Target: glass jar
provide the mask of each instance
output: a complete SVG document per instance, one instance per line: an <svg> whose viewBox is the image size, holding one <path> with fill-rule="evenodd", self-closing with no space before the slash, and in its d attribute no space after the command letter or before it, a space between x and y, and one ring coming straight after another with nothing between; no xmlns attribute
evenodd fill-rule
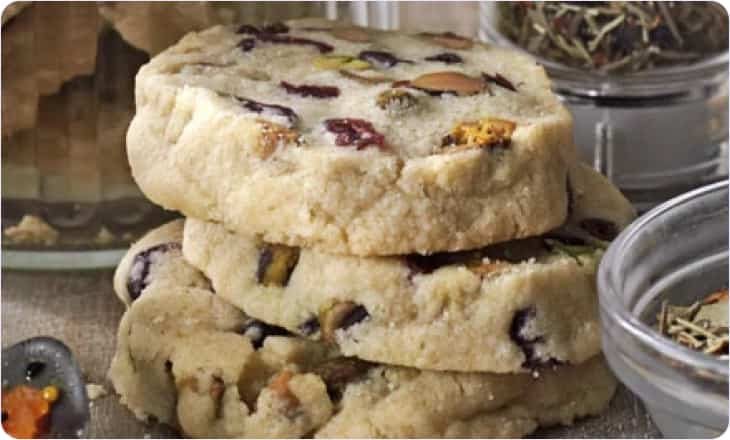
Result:
<svg viewBox="0 0 730 440"><path fill-rule="evenodd" d="M690 65L658 68L647 72L628 74L600 74L567 66L544 58L536 57L554 81L554 89L573 114L576 145L582 160L592 164L610 179L643 211L686 191L727 177L728 119L728 53L724 52ZM498 31L499 10L493 2L480 2L480 38L505 46L525 51Z"/></svg>
<svg viewBox="0 0 730 440"><path fill-rule="evenodd" d="M3 268L77 269L114 266L130 243L146 231L176 216L150 203L137 188L127 162L125 143L126 130L134 114L134 77L138 69L153 56L173 44L187 33L220 24L271 22L309 16L349 19L359 24L387 28L397 26L397 6L384 1L365 4L358 2L17 2L7 7L2 16L2 188Z"/></svg>
<svg viewBox="0 0 730 440"><path fill-rule="evenodd" d="M662 204L640 218L619 235L606 252L599 267L598 282L603 349L608 362L618 378L642 399L656 424L665 436L672 438L713 438L723 433L728 425L728 361L689 349L663 336L654 327L664 299L673 305L689 305L713 292L728 287L728 181L722 181L693 191Z"/></svg>

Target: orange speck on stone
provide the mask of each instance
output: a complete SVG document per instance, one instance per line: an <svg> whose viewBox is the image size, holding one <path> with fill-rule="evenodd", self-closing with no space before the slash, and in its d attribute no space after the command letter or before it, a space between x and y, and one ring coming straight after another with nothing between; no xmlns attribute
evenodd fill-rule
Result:
<svg viewBox="0 0 730 440"><path fill-rule="evenodd" d="M3 428L8 435L17 438L37 438L46 434L48 426L48 415L50 414L51 402L45 399L43 391L26 385L20 385L11 389L3 391L2 400L2 405L3 419L2 424Z"/></svg>

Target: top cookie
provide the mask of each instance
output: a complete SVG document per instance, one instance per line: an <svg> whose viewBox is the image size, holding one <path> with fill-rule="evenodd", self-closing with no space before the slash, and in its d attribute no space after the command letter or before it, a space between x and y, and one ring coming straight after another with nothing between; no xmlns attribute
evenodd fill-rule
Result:
<svg viewBox="0 0 730 440"><path fill-rule="evenodd" d="M309 19L268 26L217 27L188 35L140 69L136 84L137 113L128 132L128 154L135 178L145 194L166 208L180 210L187 216L221 222L234 231L260 234L267 241L353 255L382 255L464 250L507 240L540 234L563 223L567 214L566 171L575 156L571 116L552 93L545 71L528 57L450 34L408 34L351 27L330 21Z"/></svg>

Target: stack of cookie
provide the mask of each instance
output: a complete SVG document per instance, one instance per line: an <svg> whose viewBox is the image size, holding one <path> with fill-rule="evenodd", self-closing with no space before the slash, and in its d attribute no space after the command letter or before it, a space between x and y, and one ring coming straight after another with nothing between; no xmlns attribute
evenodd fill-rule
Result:
<svg viewBox="0 0 730 440"><path fill-rule="evenodd" d="M570 116L555 97L543 69L525 56L450 34L383 32L319 20L301 20L264 26L217 27L187 36L141 69L136 82L137 112L128 132L128 154L136 181L151 200L188 217L154 230L131 248L115 274L115 290L129 307L122 321L110 376L123 401L140 417L153 416L195 437L514 437L603 410L616 384L601 359L595 272L606 245L635 216L632 207L607 180L575 159Z"/></svg>

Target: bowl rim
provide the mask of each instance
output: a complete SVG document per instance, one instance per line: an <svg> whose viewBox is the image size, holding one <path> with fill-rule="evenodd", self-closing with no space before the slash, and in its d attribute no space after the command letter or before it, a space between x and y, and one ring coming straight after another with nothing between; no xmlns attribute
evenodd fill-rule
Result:
<svg viewBox="0 0 730 440"><path fill-rule="evenodd" d="M600 91L593 91L587 95L616 96L657 96L695 87L712 79L714 75L721 74L726 78L730 57L730 49L710 54L693 63L664 66L645 71L621 73L598 72L571 66L529 52L505 35L492 23L488 23L481 28L482 39L500 46L516 50L533 58L546 69L552 79L564 87L572 88L577 87L595 88L600 85Z"/></svg>
<svg viewBox="0 0 730 440"><path fill-rule="evenodd" d="M598 287L600 307L611 320L616 323L625 331L633 336L643 345L686 366L720 376L727 382L729 373L730 361L720 359L692 350L674 342L662 336L654 329L640 320L625 307L615 289L614 279L619 278L614 265L609 263L618 260L627 248L626 244L634 239L637 233L641 232L647 224L651 223L675 208L711 194L722 192L728 193L730 181L726 179L709 185L704 186L671 199L654 208L635 221L618 236L611 244L603 257L598 270Z"/></svg>

